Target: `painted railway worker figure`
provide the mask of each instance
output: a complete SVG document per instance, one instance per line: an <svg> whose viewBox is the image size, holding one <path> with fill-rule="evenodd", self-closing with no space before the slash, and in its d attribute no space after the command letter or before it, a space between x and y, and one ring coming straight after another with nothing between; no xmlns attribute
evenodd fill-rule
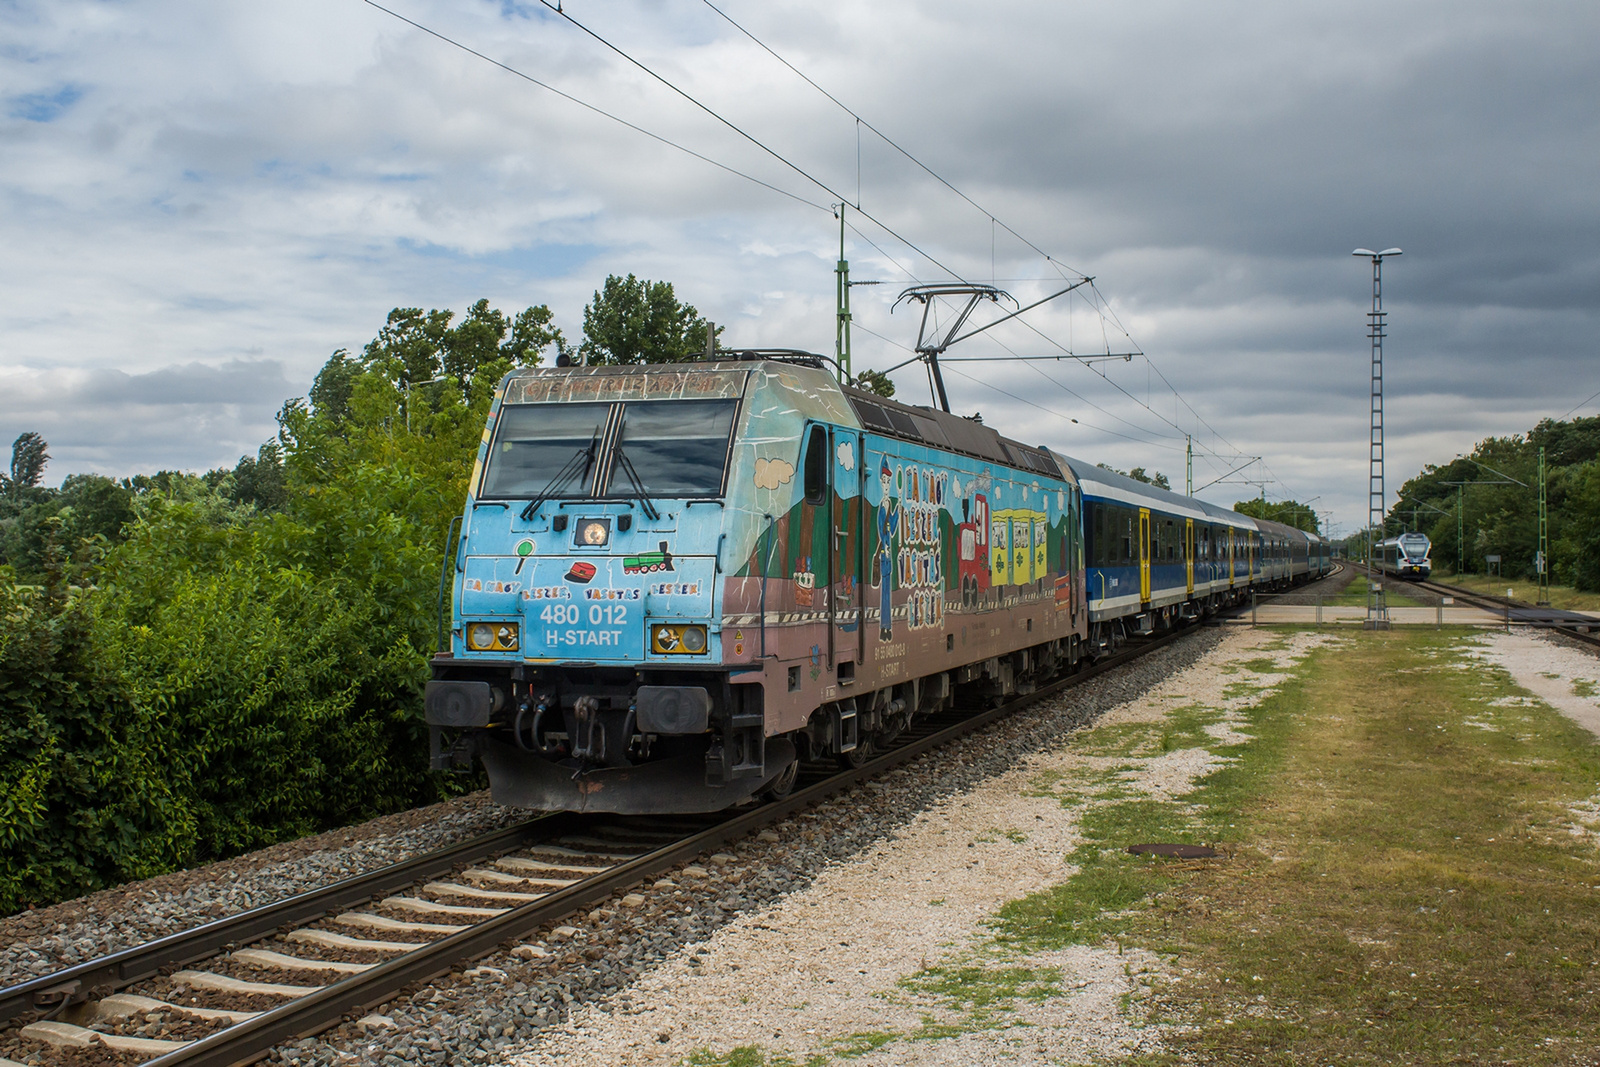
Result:
<svg viewBox="0 0 1600 1067"><path fill-rule="evenodd" d="M877 517L878 523L878 573L880 589L880 638L886 640L892 638L892 598L894 562L891 542L898 530L900 513L892 504L893 473L885 456L881 463L879 478L882 489L882 495Z"/></svg>

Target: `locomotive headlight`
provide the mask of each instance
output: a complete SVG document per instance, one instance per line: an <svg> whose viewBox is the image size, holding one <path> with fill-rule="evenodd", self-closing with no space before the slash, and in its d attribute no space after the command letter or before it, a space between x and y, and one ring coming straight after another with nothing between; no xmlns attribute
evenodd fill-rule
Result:
<svg viewBox="0 0 1600 1067"><path fill-rule="evenodd" d="M579 546L590 547L603 547L609 542L610 528L610 519L579 519L576 530L574 543Z"/></svg>
<svg viewBox="0 0 1600 1067"><path fill-rule="evenodd" d="M466 632L468 649L475 651L517 651L519 647L519 625L514 622L493 623L485 622L479 622L468 625Z"/></svg>
<svg viewBox="0 0 1600 1067"><path fill-rule="evenodd" d="M706 653L708 645L707 628L704 624L673 624L654 624L649 631L651 651L657 654L680 654L699 655Z"/></svg>

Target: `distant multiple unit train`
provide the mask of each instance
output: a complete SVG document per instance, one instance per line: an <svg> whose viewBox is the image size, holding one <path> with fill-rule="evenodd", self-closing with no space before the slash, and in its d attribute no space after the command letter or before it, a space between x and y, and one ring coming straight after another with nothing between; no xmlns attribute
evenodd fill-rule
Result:
<svg viewBox="0 0 1600 1067"><path fill-rule="evenodd" d="M1415 532L1407 532L1380 542L1374 550L1374 561L1383 572L1399 577L1420 580L1427 579L1431 573L1431 542L1426 535Z"/></svg>
<svg viewBox="0 0 1600 1067"><path fill-rule="evenodd" d="M761 350L694 364L516 369L502 381L477 458L450 572L454 596L448 649L435 656L425 702L436 768L485 766L497 802L545 810L705 812L792 788L800 759L859 763L918 718L962 700L991 701L1026 692L1137 635L1195 620L1263 589L1281 589L1328 572L1331 546L1316 534L1248 517L1007 438L977 421L843 387L815 355Z"/></svg>

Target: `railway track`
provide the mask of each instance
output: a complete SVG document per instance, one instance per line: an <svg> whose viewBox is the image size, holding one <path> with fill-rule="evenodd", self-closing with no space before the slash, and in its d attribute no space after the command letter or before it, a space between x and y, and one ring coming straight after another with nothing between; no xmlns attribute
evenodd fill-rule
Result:
<svg viewBox="0 0 1600 1067"><path fill-rule="evenodd" d="M702 817L616 817L562 813L534 818L481 837L1 990L0 1024L9 1023L49 1061L74 1062L93 1050L96 1062L147 1063L149 1067L214 1067L253 1062L281 1044L321 1032L384 1002L402 990L452 971L611 896L1001 719L1021 708L1116 668L1179 639L1192 627L1149 639L992 710L959 710L929 717L904 733L890 749L851 769L807 765L794 792L782 800ZM155 1019L171 1027L162 1037L145 1036Z"/></svg>
<svg viewBox="0 0 1600 1067"><path fill-rule="evenodd" d="M1594 647L1600 647L1600 638L1593 631L1600 629L1600 619L1580 613L1531 605L1508 598L1479 593L1430 579L1417 582L1417 586L1441 596L1445 596L1492 611L1503 613L1510 624L1556 630L1573 639Z"/></svg>

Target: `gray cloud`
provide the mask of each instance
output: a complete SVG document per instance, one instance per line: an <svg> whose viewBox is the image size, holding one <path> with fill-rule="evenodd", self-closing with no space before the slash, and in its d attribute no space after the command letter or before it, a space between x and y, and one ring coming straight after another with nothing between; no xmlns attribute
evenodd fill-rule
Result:
<svg viewBox="0 0 1600 1067"><path fill-rule="evenodd" d="M198 470L231 465L242 455L251 454L277 431L273 415L285 400L305 391L286 377L281 363L270 360L237 360L216 367L192 362L134 374L112 369L0 370L0 434L7 442L26 430L41 433L49 443L52 460L47 473L52 482L78 470L121 476L160 468Z"/></svg>

